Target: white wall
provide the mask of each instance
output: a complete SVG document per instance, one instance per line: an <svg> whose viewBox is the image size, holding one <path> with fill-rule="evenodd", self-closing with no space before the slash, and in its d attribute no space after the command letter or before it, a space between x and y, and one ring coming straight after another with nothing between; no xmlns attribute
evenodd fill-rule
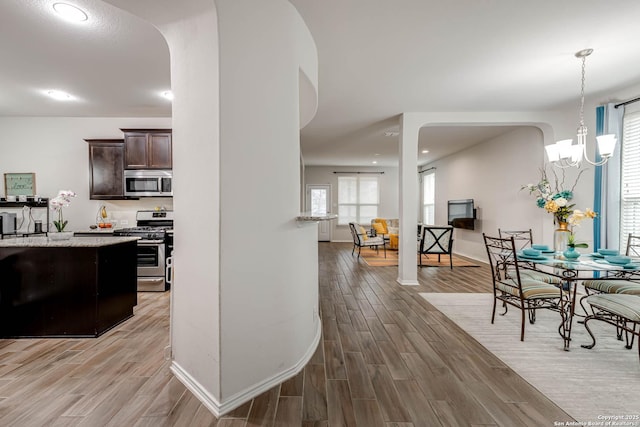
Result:
<svg viewBox="0 0 640 427"><path fill-rule="evenodd" d="M131 12L156 25L167 41L170 53L172 90L174 94L173 107L175 242L171 313L172 372L216 415L224 408L221 396L221 368L220 275L220 156L218 19L215 2L208 0L185 0L178 2L171 0L107 0L108 2Z"/></svg>
<svg viewBox="0 0 640 427"><path fill-rule="evenodd" d="M0 122L0 146L2 153L0 157L0 174L20 172L36 173L36 193L42 197L55 197L59 190L74 190L77 194L69 206L63 209L64 219L69 221L66 229L72 231L88 230L90 225L95 224L97 211L101 205L105 205L111 217L121 226L121 220L127 221L129 226L135 226L135 214L137 210L163 206L169 209L173 208L173 200L169 198L149 198L137 200L109 201L89 200L89 168L88 145L84 139L123 138L120 128L171 128L171 118L85 118L53 117L1 117ZM34 220L46 218L46 210L33 209ZM4 197L4 181L0 191ZM23 229L28 225L25 221Z"/></svg>
<svg viewBox="0 0 640 427"><path fill-rule="evenodd" d="M398 206L399 202L398 193L398 167L343 167L321 166L305 166L305 185L320 184L331 184L332 194L331 208L334 213L338 213L338 176L341 174L335 174L334 171L345 172L345 171L362 172L385 172L379 176L380 203L377 216L385 218L398 218ZM337 225L337 220L330 221L331 227L331 241L352 241L348 226L344 225Z"/></svg>
<svg viewBox="0 0 640 427"><path fill-rule="evenodd" d="M320 336L318 309L317 233L315 225L299 224L295 219L300 213L300 174L299 129L313 114L317 100L317 51L308 29L291 4L283 0L190 0L186 2L107 0L155 23L169 42L172 75L174 140L184 143L174 153L176 223L175 266L172 317L173 372L215 415L228 411L296 373L312 355Z"/></svg>
<svg viewBox="0 0 640 427"><path fill-rule="evenodd" d="M315 349L320 331L318 308L317 230L315 224L301 225L295 219L300 213L300 182L299 103L304 94L298 90L300 70L316 87L317 57L315 46L308 30L293 6L285 0L219 0L217 4L220 40L221 157L220 171L221 229L220 241L221 325L222 400L228 404L241 403L262 387L269 387L302 368Z"/></svg>
<svg viewBox="0 0 640 427"><path fill-rule="evenodd" d="M537 182L539 175L539 169L543 164L543 148L541 131L533 127L515 127L513 131L472 147L428 165L436 168L435 175L435 220L436 224L447 224L447 200L474 198L478 218L475 224L475 230L454 229L454 252L486 262L486 252L482 239L482 232L496 237L498 228L509 229L526 229L531 228L535 239L540 242L544 240L542 224L542 210L536 207L534 198L528 195L528 191L520 191L520 187L530 182Z"/></svg>
<svg viewBox="0 0 640 427"><path fill-rule="evenodd" d="M221 410L221 380L220 339L221 335L220 308L221 303L220 288L220 158L217 13L214 4L208 4L194 14L187 13L188 8L176 13L170 24L161 26L170 50L172 90L174 94L173 109L174 131L174 201L175 205L174 278L172 289L171 336L173 359L172 370L183 383L207 406L216 414ZM174 3L168 10L181 6Z"/></svg>

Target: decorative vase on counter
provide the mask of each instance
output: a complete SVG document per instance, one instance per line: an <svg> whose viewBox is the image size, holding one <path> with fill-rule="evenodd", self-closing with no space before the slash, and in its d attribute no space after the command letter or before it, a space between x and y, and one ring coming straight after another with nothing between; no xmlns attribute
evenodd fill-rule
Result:
<svg viewBox="0 0 640 427"><path fill-rule="evenodd" d="M581 255L573 246L569 246L563 253L564 257L568 260L576 260Z"/></svg>
<svg viewBox="0 0 640 427"><path fill-rule="evenodd" d="M557 252L563 252L567 249L570 232L567 222L559 222L558 227L554 232L554 250Z"/></svg>
<svg viewBox="0 0 640 427"><path fill-rule="evenodd" d="M50 232L46 235L50 240L59 241L64 240L68 240L72 238L75 232L69 231L66 232L64 231L61 232Z"/></svg>

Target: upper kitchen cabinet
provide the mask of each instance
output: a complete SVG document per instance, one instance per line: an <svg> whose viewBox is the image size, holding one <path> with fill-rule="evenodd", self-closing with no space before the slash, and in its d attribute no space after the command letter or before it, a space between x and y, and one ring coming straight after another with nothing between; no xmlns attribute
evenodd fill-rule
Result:
<svg viewBox="0 0 640 427"><path fill-rule="evenodd" d="M95 200L118 199L124 199L124 140L120 139L85 139L89 145L90 188L90 199Z"/></svg>
<svg viewBox="0 0 640 427"><path fill-rule="evenodd" d="M171 129L121 129L124 134L124 169L172 169L172 138Z"/></svg>

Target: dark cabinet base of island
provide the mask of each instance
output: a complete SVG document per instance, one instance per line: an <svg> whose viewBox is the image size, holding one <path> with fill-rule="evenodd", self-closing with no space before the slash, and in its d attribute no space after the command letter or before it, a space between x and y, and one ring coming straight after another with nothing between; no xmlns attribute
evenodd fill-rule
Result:
<svg viewBox="0 0 640 427"><path fill-rule="evenodd" d="M137 302L136 281L136 241L105 246L89 247L0 247L0 338L50 337L97 337L120 323L133 316L133 309Z"/></svg>

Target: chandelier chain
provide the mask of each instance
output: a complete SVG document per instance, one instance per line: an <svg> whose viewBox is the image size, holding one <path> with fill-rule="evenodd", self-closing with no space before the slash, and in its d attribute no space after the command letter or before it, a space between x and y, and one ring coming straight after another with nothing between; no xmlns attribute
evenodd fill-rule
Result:
<svg viewBox="0 0 640 427"><path fill-rule="evenodd" d="M586 56L584 56L580 59L582 59L582 71L581 88L581 92L580 119L580 126L584 128L584 113L585 85L586 63Z"/></svg>

